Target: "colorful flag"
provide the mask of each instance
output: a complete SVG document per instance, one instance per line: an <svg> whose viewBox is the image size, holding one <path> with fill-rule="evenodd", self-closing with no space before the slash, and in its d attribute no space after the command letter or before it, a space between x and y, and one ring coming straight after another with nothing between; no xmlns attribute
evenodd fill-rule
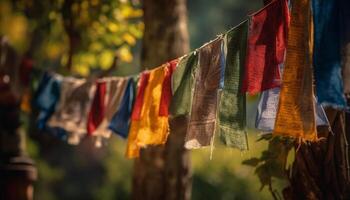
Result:
<svg viewBox="0 0 350 200"><path fill-rule="evenodd" d="M289 22L289 14L287 2L286 0L278 0L273 1L261 10L251 16L249 21L250 21L248 34L248 38L245 74L242 87L242 91L250 94L254 94L265 90L280 86L281 82L280 77L279 66L284 60L284 54L286 47Z"/></svg>
<svg viewBox="0 0 350 200"><path fill-rule="evenodd" d="M100 81L96 82L96 89L95 94L93 98L92 103L90 110L88 114L87 125L87 133L90 137L91 136L103 120L105 114L106 96L107 85L106 81Z"/></svg>
<svg viewBox="0 0 350 200"><path fill-rule="evenodd" d="M160 116L164 116L168 117L169 113L169 107L172 97L171 81L172 75L174 71L176 68L178 61L178 59L176 59L168 63L168 65L164 79L162 86L162 92L160 104L159 113Z"/></svg>
<svg viewBox="0 0 350 200"><path fill-rule="evenodd" d="M101 79L106 82L106 95L104 107L105 113L101 122L99 125L92 134L94 136L95 140L95 146L99 147L102 146L103 139L107 139L111 136L111 131L108 127L109 123L119 107L125 88L127 84L127 78L116 77L114 78L107 78Z"/></svg>
<svg viewBox="0 0 350 200"><path fill-rule="evenodd" d="M110 129L114 132L121 136L121 137L126 138L128 137L131 115L134 103L135 93L135 82L132 77L127 80L127 85L124 93L119 107L117 111L113 116L108 127Z"/></svg>
<svg viewBox="0 0 350 200"><path fill-rule="evenodd" d="M46 125L47 122L54 112L60 97L60 87L62 79L62 77L58 75L50 75L49 73L45 72L34 95L33 101L34 105L39 111L39 115L37 120L37 124L39 129L45 129Z"/></svg>
<svg viewBox="0 0 350 200"><path fill-rule="evenodd" d="M193 98L187 133L185 140L185 147L188 149L198 148L211 145L213 141L213 138L216 126L216 117L218 98L218 90L220 82L221 66L220 67L221 59L221 47L223 39L219 38L201 47L199 50L199 66L195 78Z"/></svg>
<svg viewBox="0 0 350 200"><path fill-rule="evenodd" d="M267 134L272 133L274 129L277 112L278 107L278 103L280 92L280 88L273 88L262 93L259 100L257 112L255 126L258 129L262 131L262 134ZM315 96L316 121L316 125L319 126L326 126L330 127L327 116L326 115L323 107L321 104L317 103Z"/></svg>
<svg viewBox="0 0 350 200"><path fill-rule="evenodd" d="M194 71L196 70L198 63L198 54L196 51L180 59L178 64L172 76L172 91L173 95L170 107L170 112L172 116L189 115L192 100L194 83Z"/></svg>
<svg viewBox="0 0 350 200"><path fill-rule="evenodd" d="M266 91L263 91L260 97L257 110L255 125L255 127L261 131L262 131L262 134L268 133L272 133L274 129L276 117L278 106L280 92L280 88L278 86L277 88L273 88Z"/></svg>
<svg viewBox="0 0 350 200"><path fill-rule="evenodd" d="M139 81L139 83L137 95L133 108L132 114L131 117L132 120L139 120L141 119L141 115L142 107L144 103L144 95L146 88L148 84L150 73L149 71L144 71L143 73L142 71L141 77Z"/></svg>
<svg viewBox="0 0 350 200"><path fill-rule="evenodd" d="M286 56L285 66L283 74L283 82L280 93L278 110L276 118L275 127L273 134L293 137L303 140L313 141L317 140L315 113L315 107L313 87L312 54L312 31L311 0L292 1L291 21L288 38L288 44Z"/></svg>
<svg viewBox="0 0 350 200"><path fill-rule="evenodd" d="M338 0L314 0L312 5L314 20L314 47L313 62L315 70L316 90L318 101L322 104L332 106L336 108L342 108L346 107L346 103L344 95L343 84L341 74L341 62L340 29L339 6Z"/></svg>
<svg viewBox="0 0 350 200"><path fill-rule="evenodd" d="M245 93L242 93L240 89L242 84L242 79L244 72L246 49L246 44L248 25L248 21L246 21L228 32L225 37L225 45L226 57L223 89L222 89L219 107L219 121L220 137L226 145L237 148L241 150L248 150L248 144L246 132L246 98Z"/></svg>
<svg viewBox="0 0 350 200"><path fill-rule="evenodd" d="M149 145L156 145L165 144L167 138L169 133L168 116L160 116L160 106L162 94L163 87L163 83L166 76L171 67L169 63L168 63L161 66L150 71L149 76L148 83L144 91L139 90L136 102L141 98L143 98L140 115L139 117L132 118L131 124L126 153L126 157L130 158L139 157L139 152L141 147L145 147ZM134 115L135 108L134 107L133 114ZM141 77L141 81L144 79ZM139 88L142 89L141 87L142 83Z"/></svg>
<svg viewBox="0 0 350 200"><path fill-rule="evenodd" d="M149 81L150 73L149 71L143 71L141 75L139 80L138 83L137 95L132 110L130 125L130 127L127 140L127 146L125 156L128 158L134 158L138 157L140 152L140 148L137 143L136 141L139 127L140 126L141 114L144 101L145 91Z"/></svg>
<svg viewBox="0 0 350 200"><path fill-rule="evenodd" d="M62 79L60 91L60 98L55 112L49 120L48 125L54 128L57 127L66 130L68 143L73 144L78 144L83 137L86 136L87 132L86 128L87 124L87 119L88 113L90 109L94 93L96 88L94 84L90 81L68 77Z"/></svg>

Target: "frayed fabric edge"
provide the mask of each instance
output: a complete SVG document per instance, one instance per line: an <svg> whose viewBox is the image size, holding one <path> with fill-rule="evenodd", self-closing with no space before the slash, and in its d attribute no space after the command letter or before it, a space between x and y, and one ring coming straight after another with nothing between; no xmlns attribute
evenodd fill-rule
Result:
<svg viewBox="0 0 350 200"><path fill-rule="evenodd" d="M245 129L241 129L243 130L233 128L226 125L221 125L223 124L219 125L219 133L220 139L226 146L238 149L241 151L248 151L249 149L248 139L247 132ZM245 139L245 144L241 145L233 144L229 144L226 142L226 138L222 132L222 129L229 131L237 135L241 135L235 133L241 133L245 135L243 136L242 134L240 137Z"/></svg>
<svg viewBox="0 0 350 200"><path fill-rule="evenodd" d="M345 105L341 105L328 102L321 102L323 103L319 103L325 108L330 108L328 107L338 110L344 110L346 112L350 112L350 107Z"/></svg>

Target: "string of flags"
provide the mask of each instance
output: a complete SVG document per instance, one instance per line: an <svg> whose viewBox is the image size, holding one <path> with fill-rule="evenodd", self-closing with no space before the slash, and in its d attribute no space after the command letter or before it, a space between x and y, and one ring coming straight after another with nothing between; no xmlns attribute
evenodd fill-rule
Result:
<svg viewBox="0 0 350 200"><path fill-rule="evenodd" d="M66 77L53 73L45 72L35 93L33 104L39 111L38 122L39 128L50 132L72 144L78 144L83 137L90 136L94 138L96 146L101 146L114 132L127 140L126 158L134 158L139 156L140 149L152 145L164 145L170 133L168 121L170 117L186 116L188 124L184 147L188 149L196 149L213 145L216 133L227 146L244 150L248 149L246 126L246 94L260 94L255 125L262 133L292 137L304 141L317 141L317 126L324 126L330 128L323 106L331 106L338 109L347 109L344 93L349 93L350 59L350 2L346 0L305 0L291 1L289 8L287 0L275 0L257 12L249 16L247 20L194 51L181 57L168 62L154 69L142 71L139 75L124 77L106 77L95 80Z"/></svg>

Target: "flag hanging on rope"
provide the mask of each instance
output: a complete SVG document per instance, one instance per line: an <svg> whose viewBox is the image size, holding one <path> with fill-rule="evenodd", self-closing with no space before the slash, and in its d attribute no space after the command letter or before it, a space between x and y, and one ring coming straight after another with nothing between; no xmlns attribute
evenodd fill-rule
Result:
<svg viewBox="0 0 350 200"><path fill-rule="evenodd" d="M193 91L194 81L194 73L197 67L198 63L198 54L196 51L180 59L178 64L172 76L172 89L173 95L170 107L170 113L174 116L187 115L189 114L192 102Z"/></svg>
<svg viewBox="0 0 350 200"><path fill-rule="evenodd" d="M336 108L342 108L346 107L346 103L343 92L343 84L341 74L341 59L340 32L339 5L338 0L312 0L313 4L312 5L314 20L314 49L313 60L315 72L316 92L318 100L321 104L332 106Z"/></svg>
<svg viewBox="0 0 350 200"><path fill-rule="evenodd" d="M113 116L109 124L108 128L110 129L117 134L124 138L127 138L129 131L130 124L132 111L134 103L135 93L135 82L133 78L128 78L127 83L124 94L123 94L121 102L119 107L117 111Z"/></svg>
<svg viewBox="0 0 350 200"><path fill-rule="evenodd" d="M287 2L286 0L275 0L261 10L251 16L250 15L249 25L247 51L245 75L243 80L242 91L250 94L254 94L265 90L280 86L281 80L279 69L279 65L284 61L284 55L286 47L289 22L289 14Z"/></svg>
<svg viewBox="0 0 350 200"><path fill-rule="evenodd" d="M168 135L168 116L161 116L159 110L160 112L160 105L162 94L162 90L163 82L167 73L170 69L169 68L170 65L167 63L158 68L151 70L148 84L145 90L143 107L141 113L141 117L137 135L137 145L143 147L149 145L153 145L164 144Z"/></svg>
<svg viewBox="0 0 350 200"><path fill-rule="evenodd" d="M262 134L272 133L274 129L275 125L276 116L277 112L279 99L280 91L280 87L276 87L263 92L262 93L260 97L257 109L256 119L255 123L255 127L261 131L262 131Z"/></svg>
<svg viewBox="0 0 350 200"><path fill-rule="evenodd" d="M255 125L255 127L261 131L262 131L261 134L269 134L273 132L275 126L276 114L277 116L278 103L280 92L280 88L273 88L262 93L259 100L256 118ZM330 127L327 116L326 115L323 106L317 102L315 97L316 120L316 125L319 126L326 126Z"/></svg>
<svg viewBox="0 0 350 200"><path fill-rule="evenodd" d="M248 28L248 21L246 21L228 32L227 33L224 40L225 46L226 57L224 79L224 84L221 93L219 108L219 127L221 140L228 146L237 148L241 150L248 150L248 144L246 132L246 95L240 91L242 83L242 79L244 72L246 49L246 43Z"/></svg>
<svg viewBox="0 0 350 200"><path fill-rule="evenodd" d="M48 122L49 127L57 127L62 128L67 131L67 139L68 143L73 144L78 144L83 137L86 136L87 132L86 125L87 127L87 118L88 114L96 88L95 84L90 81L83 79L70 78L65 77L62 80L60 91L60 98L55 112L52 116Z"/></svg>
<svg viewBox="0 0 350 200"><path fill-rule="evenodd" d="M91 136L95 131L102 121L104 117L105 113L105 109L107 84L105 80L101 81L96 82L96 89L95 94L93 98L91 107L88 114L87 125L87 134Z"/></svg>
<svg viewBox="0 0 350 200"><path fill-rule="evenodd" d="M39 115L37 120L37 124L39 129L44 129L47 127L46 124L49 119L53 114L55 112L56 106L60 98L60 90L62 78L60 75L55 75L57 74L52 75L46 72L45 72L40 82L33 99L34 99L34 103L35 107L39 110Z"/></svg>
<svg viewBox="0 0 350 200"><path fill-rule="evenodd" d="M138 97L143 94L143 100L141 112L139 117L133 118L131 123L130 132L128 139L128 144L126 153L126 157L131 158L139 156L139 152L141 147L145 147L149 145L158 145L165 144L168 136L169 132L168 116L164 113L159 110L170 103L166 100L170 100L171 96L165 96L167 95L171 95L171 91L166 91L167 89L171 89L170 84L171 84L170 80L167 80L167 75L169 79L173 70L176 65L176 61L172 61L174 62L166 63L159 67L149 71L149 75L148 82L144 90L138 92ZM161 102L163 104L161 107ZM142 82L142 76L141 79Z"/></svg>
<svg viewBox="0 0 350 200"><path fill-rule="evenodd" d="M288 44L286 56L285 66L283 74L283 82L280 94L278 110L276 118L275 127L273 134L293 137L309 141L313 141L317 140L315 113L315 108L313 88L312 54L312 26L311 5L311 0L292 1L291 21L288 38Z"/></svg>
<svg viewBox="0 0 350 200"><path fill-rule="evenodd" d="M212 144L216 125L216 118L218 98L218 90L220 82L221 69L221 47L223 39L219 38L201 47L199 50L199 60L198 69L195 76L193 99L187 132L185 139L185 148L190 149L199 148L204 146L208 146Z"/></svg>
<svg viewBox="0 0 350 200"><path fill-rule="evenodd" d="M165 76L162 85L162 91L160 103L159 114L160 116L164 116L168 117L169 113L169 109L172 98L172 97L171 78L175 69L176 69L178 63L178 59L174 59L176 60L173 60L168 63L167 69L165 72Z"/></svg>
<svg viewBox="0 0 350 200"><path fill-rule="evenodd" d="M142 110L145 93L145 91L149 81L150 73L149 71L144 71L141 75L138 84L137 94L134 105L133 105L130 124L130 127L127 140L127 147L125 155L128 158L134 158L139 156L140 148L137 144L136 140L139 126L141 118L141 112Z"/></svg>
<svg viewBox="0 0 350 200"><path fill-rule="evenodd" d="M111 130L107 128L109 124L112 119L113 115L116 113L121 101L122 95L124 93L127 83L127 78L116 77L114 78L103 78L106 82L106 94L104 108L105 110L103 118L101 122L97 128L96 128L92 134L94 136L95 142L95 146L99 147L102 146L103 140L109 138L111 134Z"/></svg>

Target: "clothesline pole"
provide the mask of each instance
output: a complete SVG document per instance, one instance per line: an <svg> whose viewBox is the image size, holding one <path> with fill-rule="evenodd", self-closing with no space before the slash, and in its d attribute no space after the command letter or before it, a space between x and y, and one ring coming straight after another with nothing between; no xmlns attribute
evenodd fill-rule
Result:
<svg viewBox="0 0 350 200"><path fill-rule="evenodd" d="M33 160L26 154L25 143L25 134L19 130L20 122L20 96L15 93L12 87L15 83L16 69L18 69L18 64L16 61L18 57L13 48L9 46L4 37L0 37L1 44L0 51L1 62L0 65L0 125L0 199L14 199L33 200L33 183L37 178L37 172ZM20 90L17 87L16 90Z"/></svg>

